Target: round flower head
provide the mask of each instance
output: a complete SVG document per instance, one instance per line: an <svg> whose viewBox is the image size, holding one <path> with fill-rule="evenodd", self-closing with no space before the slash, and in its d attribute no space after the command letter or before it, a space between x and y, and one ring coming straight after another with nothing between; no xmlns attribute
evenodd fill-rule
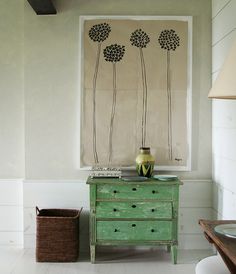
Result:
<svg viewBox="0 0 236 274"><path fill-rule="evenodd" d="M114 44L107 46L103 51L104 57L106 61L111 62L119 62L123 58L125 51L125 46L117 45L118 44Z"/></svg>
<svg viewBox="0 0 236 274"><path fill-rule="evenodd" d="M179 37L173 29L169 29L171 30L163 30L159 36L158 41L161 47L161 48L165 49L169 51L171 50L175 51L176 49L180 44L180 39Z"/></svg>
<svg viewBox="0 0 236 274"><path fill-rule="evenodd" d="M148 35L141 29L138 29L134 31L131 35L131 36L130 40L132 45L137 47L140 48L146 48L147 45L150 41L150 39Z"/></svg>
<svg viewBox="0 0 236 274"><path fill-rule="evenodd" d="M89 31L89 35L90 39L94 41L95 42L101 42L105 41L108 37L111 30L109 24L105 23L100 23L102 24L97 24L92 27L91 28Z"/></svg>

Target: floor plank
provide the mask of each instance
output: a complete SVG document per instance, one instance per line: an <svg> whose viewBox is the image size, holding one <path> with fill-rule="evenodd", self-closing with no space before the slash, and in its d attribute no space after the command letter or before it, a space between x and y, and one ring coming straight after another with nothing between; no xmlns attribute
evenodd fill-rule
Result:
<svg viewBox="0 0 236 274"><path fill-rule="evenodd" d="M178 264L174 265L171 263L170 254L163 249L153 248L133 248L129 247L123 248L113 248L103 247L98 249L96 264L91 264L89 258L89 254L80 254L78 262L72 263L39 263L35 262L35 249L6 248L0 247L0 273L9 274L92 274L140 274L147 273L152 274L156 273L181 274L194 274L195 266L199 259L208 256L212 254L212 251L206 250L180 250L179 255Z"/></svg>

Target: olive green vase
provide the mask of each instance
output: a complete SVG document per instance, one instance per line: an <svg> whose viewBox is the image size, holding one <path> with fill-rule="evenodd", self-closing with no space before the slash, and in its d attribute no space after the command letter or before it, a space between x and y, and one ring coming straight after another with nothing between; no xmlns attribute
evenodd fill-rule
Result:
<svg viewBox="0 0 236 274"><path fill-rule="evenodd" d="M153 156L151 155L149 147L142 147L141 146L139 155L136 158L136 169L138 173L139 176L150 177L151 177L153 172L155 160Z"/></svg>

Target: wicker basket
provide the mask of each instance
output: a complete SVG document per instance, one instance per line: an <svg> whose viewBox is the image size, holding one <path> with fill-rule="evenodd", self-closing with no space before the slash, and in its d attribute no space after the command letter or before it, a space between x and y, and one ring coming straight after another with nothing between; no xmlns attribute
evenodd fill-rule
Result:
<svg viewBox="0 0 236 274"><path fill-rule="evenodd" d="M37 224L36 247L36 262L72 262L77 260L79 253L79 218L81 210L61 209L44 209L40 210L36 206L36 220Z"/></svg>

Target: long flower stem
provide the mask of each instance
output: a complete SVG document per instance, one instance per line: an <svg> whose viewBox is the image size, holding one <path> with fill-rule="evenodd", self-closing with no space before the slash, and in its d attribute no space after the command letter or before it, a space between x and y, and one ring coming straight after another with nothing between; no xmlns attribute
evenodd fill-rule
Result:
<svg viewBox="0 0 236 274"><path fill-rule="evenodd" d="M170 68L170 52L171 51L167 50L167 90L168 108L168 150L169 160L171 160L173 159L172 144L172 104L171 89L171 85Z"/></svg>
<svg viewBox="0 0 236 274"><path fill-rule="evenodd" d="M101 47L101 43L98 43L97 53L96 60L94 75L93 80L93 99L92 97L93 103L93 150L94 160L95 164L98 164L99 160L98 159L97 147L96 124L96 87L98 71L99 64L100 58Z"/></svg>
<svg viewBox="0 0 236 274"><path fill-rule="evenodd" d="M147 114L147 98L148 100L147 93L147 88L146 71L145 62L142 48L138 48L140 49L140 55L141 65L142 75L143 93L143 98L142 103L143 107L142 112L142 147L145 147L146 141L146 132Z"/></svg>
<svg viewBox="0 0 236 274"><path fill-rule="evenodd" d="M112 159L113 143L112 145L113 132L113 128L115 115L116 103L116 97L117 93L116 84L116 64L117 63L113 62L113 92L112 107L110 123L109 136L109 163L110 163Z"/></svg>

